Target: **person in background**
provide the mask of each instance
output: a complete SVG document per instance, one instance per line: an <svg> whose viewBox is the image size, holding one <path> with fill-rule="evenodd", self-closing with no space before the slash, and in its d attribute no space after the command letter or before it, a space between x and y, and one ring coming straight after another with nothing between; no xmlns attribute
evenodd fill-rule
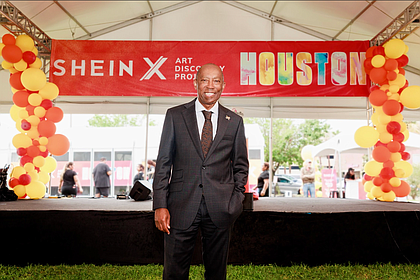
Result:
<svg viewBox="0 0 420 280"><path fill-rule="evenodd" d="M156 165L156 161L154 160L148 160L147 162L148 164L146 176L146 178L152 185L154 176Z"/></svg>
<svg viewBox="0 0 420 280"><path fill-rule="evenodd" d="M108 197L109 193L110 185L110 179L109 177L111 176L112 172L110 168L106 163L106 159L107 158L103 157L99 160L102 161L94 168L93 173L92 173L95 185L96 190L95 197L100 199L101 195L104 197Z"/></svg>
<svg viewBox="0 0 420 280"><path fill-rule="evenodd" d="M58 189L59 193L62 193L62 195L69 196L77 196L77 193L82 193L83 191L78 178L77 173L73 170L74 166L73 162L69 162L64 166L64 170L60 176L60 180Z"/></svg>
<svg viewBox="0 0 420 280"><path fill-rule="evenodd" d="M138 172L135 176L133 180L133 185L134 185L136 181L140 180L144 180L144 166L142 164L138 164L137 166L137 170Z"/></svg>
<svg viewBox="0 0 420 280"><path fill-rule="evenodd" d="M269 163L265 162L262 167L262 173L259 175L258 180L257 186L258 188L258 192L260 197L267 197L269 196L269 192L267 190L269 186Z"/></svg>
<svg viewBox="0 0 420 280"><path fill-rule="evenodd" d="M311 198L315 198L316 197L315 190L315 183L314 185L315 177L315 170L312 166L312 160L308 159L304 161L303 167L301 170L301 177L303 184L303 192L305 197L308 197L308 191L310 192L310 196Z"/></svg>
<svg viewBox="0 0 420 280"><path fill-rule="evenodd" d="M354 169L352 168L348 168L348 170L344 177L344 183L343 198L345 198L346 182L349 180L355 180L355 176Z"/></svg>

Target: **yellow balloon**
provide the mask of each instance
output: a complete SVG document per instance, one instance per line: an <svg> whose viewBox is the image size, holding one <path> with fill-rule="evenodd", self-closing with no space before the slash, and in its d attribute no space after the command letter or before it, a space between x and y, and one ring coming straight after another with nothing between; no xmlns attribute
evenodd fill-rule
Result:
<svg viewBox="0 0 420 280"><path fill-rule="evenodd" d="M39 148L40 152L45 152L46 150L46 146L39 145L41 146L37 147Z"/></svg>
<svg viewBox="0 0 420 280"><path fill-rule="evenodd" d="M384 193L383 192L380 187L374 186L373 188L372 186L371 193L374 197L378 198L382 197Z"/></svg>
<svg viewBox="0 0 420 280"><path fill-rule="evenodd" d="M30 130L28 131L27 132L27 136L31 138L32 139L37 139L39 137L39 133L37 127L38 126L32 126Z"/></svg>
<svg viewBox="0 0 420 280"><path fill-rule="evenodd" d="M370 200L374 200L375 198L370 191L368 194L367 192L367 196Z"/></svg>
<svg viewBox="0 0 420 280"><path fill-rule="evenodd" d="M25 171L28 172L33 171L35 167L33 163L28 162L28 164L27 162L24 166Z"/></svg>
<svg viewBox="0 0 420 280"><path fill-rule="evenodd" d="M387 125L391 120L391 116L387 115L386 114L382 112L383 113L379 113L379 118L378 118L380 123L384 125Z"/></svg>
<svg viewBox="0 0 420 280"><path fill-rule="evenodd" d="M31 181L35 181L39 180L39 176L37 171L35 170L31 171L27 173L31 178Z"/></svg>
<svg viewBox="0 0 420 280"><path fill-rule="evenodd" d="M34 47L34 43L33 39L29 36L25 34L24 34L16 37L16 40L15 45L19 47L21 49L22 53L27 51L31 51Z"/></svg>
<svg viewBox="0 0 420 280"><path fill-rule="evenodd" d="M48 99L52 100L56 98L59 94L59 90L58 86L53 83L48 82L39 92L43 99Z"/></svg>
<svg viewBox="0 0 420 280"><path fill-rule="evenodd" d="M323 196L322 191L317 191L316 193L316 197L322 197Z"/></svg>
<svg viewBox="0 0 420 280"><path fill-rule="evenodd" d="M40 137L39 140L40 145L46 146L48 143L48 138L46 137Z"/></svg>
<svg viewBox="0 0 420 280"><path fill-rule="evenodd" d="M22 108L17 106L15 105L16 104L12 105L9 111L10 115L13 120L13 121L18 122L19 119L20 121L19 113Z"/></svg>
<svg viewBox="0 0 420 280"><path fill-rule="evenodd" d="M402 131L403 135L404 135L404 139L403 142L407 141L409 137L409 132L410 134L409 130L404 130L406 131Z"/></svg>
<svg viewBox="0 0 420 280"><path fill-rule="evenodd" d="M26 169L25 171L24 167L20 166L15 166L17 167L14 167L10 176L15 178L18 179L21 175L26 174Z"/></svg>
<svg viewBox="0 0 420 280"><path fill-rule="evenodd" d="M38 50L34 45L34 48L30 51L32 52L36 55L34 56L38 56Z"/></svg>
<svg viewBox="0 0 420 280"><path fill-rule="evenodd" d="M45 73L42 70L33 68L29 68L22 72L21 77L21 82L24 87L29 90L33 91L37 91L43 88L47 82Z"/></svg>
<svg viewBox="0 0 420 280"><path fill-rule="evenodd" d="M26 62L22 59L18 62L13 64L13 66L16 70L20 71L24 71L27 67L28 66Z"/></svg>
<svg viewBox="0 0 420 280"><path fill-rule="evenodd" d="M371 63L373 67L378 68L382 67L385 64L386 60L384 56L380 55L376 55L372 57Z"/></svg>
<svg viewBox="0 0 420 280"><path fill-rule="evenodd" d="M383 201L391 202L395 200L396 196L394 192L393 191L389 191L391 192L383 193L382 197Z"/></svg>
<svg viewBox="0 0 420 280"><path fill-rule="evenodd" d="M40 119L39 117L35 115L33 115L29 116L26 120L33 126L38 126L39 122L40 124Z"/></svg>
<svg viewBox="0 0 420 280"><path fill-rule="evenodd" d="M396 93L397 95L400 88L398 85L394 84L392 85L390 85L389 90L392 94Z"/></svg>
<svg viewBox="0 0 420 280"><path fill-rule="evenodd" d="M41 167L40 170L46 172L46 173L50 173L54 171L55 170L57 166L57 163L54 157L48 156L49 157L45 158L45 162L44 166Z"/></svg>
<svg viewBox="0 0 420 280"><path fill-rule="evenodd" d="M381 132L379 135L379 139L382 143L386 144L392 141L393 139L393 135L387 132Z"/></svg>
<svg viewBox="0 0 420 280"><path fill-rule="evenodd" d="M313 158L312 153L312 151L314 147L313 145L307 145L303 147L301 152L301 156L303 160L310 159L312 159Z"/></svg>
<svg viewBox="0 0 420 280"><path fill-rule="evenodd" d="M39 69L42 67L42 61L37 57L34 63L30 64L29 66L30 68Z"/></svg>
<svg viewBox="0 0 420 280"><path fill-rule="evenodd" d="M39 118L41 118L45 116L46 112L45 108L41 106L37 106L34 110L34 115L38 117Z"/></svg>
<svg viewBox="0 0 420 280"><path fill-rule="evenodd" d="M21 124L21 120L18 121L18 123L17 121L15 126L19 132L23 133L27 132L26 131L22 129Z"/></svg>
<svg viewBox="0 0 420 280"><path fill-rule="evenodd" d="M19 118L22 119L27 119L29 116L28 112L25 108L21 108L18 113Z"/></svg>
<svg viewBox="0 0 420 280"><path fill-rule="evenodd" d="M411 164L409 162L405 161L398 161L400 162L395 162L394 167L394 169L402 169L404 172L404 176L399 178L406 178L410 176L413 172L413 168Z"/></svg>
<svg viewBox="0 0 420 280"><path fill-rule="evenodd" d="M376 127L376 129L379 133L380 134L384 132L388 132L387 131L386 125L380 123L380 125L379 123Z"/></svg>
<svg viewBox="0 0 420 280"><path fill-rule="evenodd" d="M372 147L378 140L379 136L379 132L374 129L376 128L369 126L363 126L356 130L354 137L355 142L361 147L366 148Z"/></svg>
<svg viewBox="0 0 420 280"><path fill-rule="evenodd" d="M28 100L29 104L33 106L39 106L41 104L42 100L42 98L40 94L36 93L33 93L29 95Z"/></svg>
<svg viewBox="0 0 420 280"><path fill-rule="evenodd" d="M397 93L392 93L388 98L388 100L394 100L399 101L400 97L401 96Z"/></svg>
<svg viewBox="0 0 420 280"><path fill-rule="evenodd" d="M375 186L372 181L366 181L364 185L364 189L366 193L369 193L374 186Z"/></svg>
<svg viewBox="0 0 420 280"><path fill-rule="evenodd" d="M420 108L420 86L414 85L413 86L409 86L402 91L400 97L400 102L406 107L410 109L416 109Z"/></svg>
<svg viewBox="0 0 420 280"><path fill-rule="evenodd" d="M399 121L399 122L401 126L400 132L401 131L403 134L406 129L407 131L407 124L405 122L401 121Z"/></svg>
<svg viewBox="0 0 420 280"><path fill-rule="evenodd" d="M371 118L370 118L373 124L376 126L380 123L379 120L379 113L375 112L371 115Z"/></svg>
<svg viewBox="0 0 420 280"><path fill-rule="evenodd" d="M33 165L40 168L41 167L45 164L45 158L42 156L37 156L35 157L34 157L33 161Z"/></svg>
<svg viewBox="0 0 420 280"><path fill-rule="evenodd" d="M395 153L391 153L391 155L390 160L394 162L397 162L401 160L401 157L402 159L401 153L397 152Z"/></svg>
<svg viewBox="0 0 420 280"><path fill-rule="evenodd" d="M26 193L26 187L23 185L18 185L13 188L14 193L18 196L18 198L24 197Z"/></svg>
<svg viewBox="0 0 420 280"><path fill-rule="evenodd" d="M39 182L40 180L43 184L47 184L50 180L50 178L49 174L43 171L40 171L39 174Z"/></svg>
<svg viewBox="0 0 420 280"><path fill-rule="evenodd" d="M406 49L406 46L404 42L400 39L393 39L389 41L384 45L384 47L385 55L389 58L396 59L403 55Z"/></svg>
<svg viewBox="0 0 420 280"><path fill-rule="evenodd" d="M405 171L401 169L394 168L395 176L399 178L406 178L405 173Z"/></svg>
<svg viewBox="0 0 420 280"><path fill-rule="evenodd" d="M401 181L400 179L396 177L391 177L393 178L389 179L389 184L390 182L391 186L395 187L399 187L401 185Z"/></svg>
<svg viewBox="0 0 420 280"><path fill-rule="evenodd" d="M400 113L397 114L393 116L391 116L391 120L393 121L402 122L403 120L403 115Z"/></svg>
<svg viewBox="0 0 420 280"><path fill-rule="evenodd" d="M12 139L12 143L16 149L21 147L26 148L32 145L32 141L31 138L26 135L22 133L20 134L16 134Z"/></svg>
<svg viewBox="0 0 420 280"><path fill-rule="evenodd" d="M31 183L26 186L26 194L32 199L38 199L43 198L46 192L46 186L41 182L37 180L38 181L31 181Z"/></svg>
<svg viewBox="0 0 420 280"><path fill-rule="evenodd" d="M370 160L372 161L367 162L364 167L366 174L370 176L375 176L379 175L379 174L383 167L383 164L378 162L374 160Z"/></svg>

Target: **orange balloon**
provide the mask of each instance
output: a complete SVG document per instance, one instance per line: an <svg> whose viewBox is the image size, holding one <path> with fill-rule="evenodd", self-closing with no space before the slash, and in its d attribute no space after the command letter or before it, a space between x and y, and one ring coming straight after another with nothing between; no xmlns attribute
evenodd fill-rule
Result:
<svg viewBox="0 0 420 280"><path fill-rule="evenodd" d="M46 119L51 121L55 123L60 122L63 118L63 110L58 107L50 107L52 108L48 109L45 115Z"/></svg>
<svg viewBox="0 0 420 280"><path fill-rule="evenodd" d="M52 154L58 156L64 155L68 150L70 146L70 143L67 137L61 134L56 134L48 138L48 142L47 147L48 151Z"/></svg>
<svg viewBox="0 0 420 280"><path fill-rule="evenodd" d="M53 136L54 135L56 131L56 127L54 123L53 122L48 120L43 120L45 121L41 121L38 126L38 131L40 135L40 136L49 137Z"/></svg>
<svg viewBox="0 0 420 280"><path fill-rule="evenodd" d="M392 191L396 194L397 197L404 197L408 195L410 193L411 189L408 183L402 180L401 179L401 183L399 187L392 187Z"/></svg>
<svg viewBox="0 0 420 280"><path fill-rule="evenodd" d="M373 149L372 154L373 159L377 161L378 162L384 162L388 161L391 155L391 153L386 146L378 146Z"/></svg>

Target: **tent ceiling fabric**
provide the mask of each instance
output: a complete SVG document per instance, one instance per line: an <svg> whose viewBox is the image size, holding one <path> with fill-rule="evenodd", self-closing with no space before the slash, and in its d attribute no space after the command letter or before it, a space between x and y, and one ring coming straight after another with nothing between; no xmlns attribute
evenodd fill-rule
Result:
<svg viewBox="0 0 420 280"><path fill-rule="evenodd" d="M68 40L79 39L108 40L134 40L221 41L225 40L234 41L309 41L336 40L371 40L414 1L9 1L52 39ZM225 98L221 100L229 107L239 107L243 109L245 116L270 116L271 106L273 107L273 117L319 118L342 119L366 119L366 98L278 98ZM145 113L146 104L150 101L150 112L162 114L172 105L180 103L190 98L150 98L140 97L132 99L124 97L91 99L86 97L58 97L57 104L67 113L121 113L128 112ZM420 67L420 37L418 28L404 40L409 49L409 63L406 75L410 85L420 85L420 76L416 74ZM7 113L12 103L7 71L1 70L0 75L0 113ZM406 120L415 120L418 110L403 112ZM9 32L4 28L0 28L0 36Z"/></svg>

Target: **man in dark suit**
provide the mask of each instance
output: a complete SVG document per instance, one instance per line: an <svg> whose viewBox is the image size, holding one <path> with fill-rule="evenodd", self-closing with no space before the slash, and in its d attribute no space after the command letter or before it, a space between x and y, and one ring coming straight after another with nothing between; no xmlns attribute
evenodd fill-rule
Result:
<svg viewBox="0 0 420 280"><path fill-rule="evenodd" d="M212 64L207 64L200 67L193 85L197 91L197 98L188 103L171 108L167 111L163 128L153 184L153 208L155 212L155 223L157 228L164 232L164 266L163 279L188 279L190 265L198 229L201 229L205 278L217 280L226 279L226 268L228 255L230 232L234 222L241 213L248 173L248 163L246 142L243 121L241 117L221 105L218 101L225 86L224 77L219 66ZM210 137L210 146L200 143Z"/></svg>

